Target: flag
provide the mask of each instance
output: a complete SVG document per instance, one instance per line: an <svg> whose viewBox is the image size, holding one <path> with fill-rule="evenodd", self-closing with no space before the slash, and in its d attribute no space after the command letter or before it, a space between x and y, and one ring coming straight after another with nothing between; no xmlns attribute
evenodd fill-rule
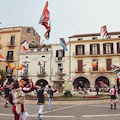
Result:
<svg viewBox="0 0 120 120"><path fill-rule="evenodd" d="M13 62L14 63L9 63L8 66L10 70L15 69L15 63Z"/></svg>
<svg viewBox="0 0 120 120"><path fill-rule="evenodd" d="M98 65L98 62L97 61L93 61L91 64L94 68Z"/></svg>
<svg viewBox="0 0 120 120"><path fill-rule="evenodd" d="M48 30L47 31L44 35L44 37L48 40L50 36L51 27L51 23L49 23L50 29Z"/></svg>
<svg viewBox="0 0 120 120"><path fill-rule="evenodd" d="M49 27L48 22L50 18L50 13L48 9L48 1L47 1L43 10L43 12L39 21L39 24L43 25L47 30L48 32L50 29L50 25Z"/></svg>
<svg viewBox="0 0 120 120"><path fill-rule="evenodd" d="M120 67L116 65L112 65L110 66L112 71L116 73L120 72Z"/></svg>
<svg viewBox="0 0 120 120"><path fill-rule="evenodd" d="M60 38L60 43L63 48L64 51L67 51L66 44L66 43L64 39L65 38Z"/></svg>
<svg viewBox="0 0 120 120"><path fill-rule="evenodd" d="M2 49L2 46L0 44L0 49Z"/></svg>
<svg viewBox="0 0 120 120"><path fill-rule="evenodd" d="M25 66L22 64L15 69L17 70L23 70L21 69Z"/></svg>
<svg viewBox="0 0 120 120"><path fill-rule="evenodd" d="M21 44L21 45L23 48L23 52L27 52L25 51L29 49L29 44L25 39Z"/></svg>
<svg viewBox="0 0 120 120"><path fill-rule="evenodd" d="M106 26L102 26L101 28L100 35L101 35L103 39L107 39L108 37L107 29Z"/></svg>
<svg viewBox="0 0 120 120"><path fill-rule="evenodd" d="M0 59L1 61L5 61L5 59L0 52Z"/></svg>
<svg viewBox="0 0 120 120"><path fill-rule="evenodd" d="M86 66L86 64L83 64L82 67Z"/></svg>
<svg viewBox="0 0 120 120"><path fill-rule="evenodd" d="M41 66L42 68L44 66L44 62L41 60L40 60L37 65Z"/></svg>
<svg viewBox="0 0 120 120"><path fill-rule="evenodd" d="M105 70L105 68L102 68L103 73Z"/></svg>
<svg viewBox="0 0 120 120"><path fill-rule="evenodd" d="M2 77L0 74L0 79L1 81Z"/></svg>

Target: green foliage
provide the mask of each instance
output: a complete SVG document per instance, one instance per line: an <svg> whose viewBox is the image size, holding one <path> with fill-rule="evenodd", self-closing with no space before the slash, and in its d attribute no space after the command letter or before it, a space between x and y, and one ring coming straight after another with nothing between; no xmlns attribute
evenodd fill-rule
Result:
<svg viewBox="0 0 120 120"><path fill-rule="evenodd" d="M37 48L38 46L38 45L34 43L30 43L29 46L29 48Z"/></svg>
<svg viewBox="0 0 120 120"><path fill-rule="evenodd" d="M0 74L2 77L1 81L0 79L0 84L4 85L3 84L5 79L6 79L7 73L3 70L0 69Z"/></svg>
<svg viewBox="0 0 120 120"><path fill-rule="evenodd" d="M64 97L68 98L71 97L72 97L72 96L71 92L67 90L64 94Z"/></svg>

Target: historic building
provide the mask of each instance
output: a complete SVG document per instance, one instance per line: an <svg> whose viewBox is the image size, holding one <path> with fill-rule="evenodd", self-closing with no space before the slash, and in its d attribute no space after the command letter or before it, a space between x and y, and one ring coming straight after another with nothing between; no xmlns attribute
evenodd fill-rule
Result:
<svg viewBox="0 0 120 120"><path fill-rule="evenodd" d="M80 87L84 88L91 87L101 84L98 82L101 81L108 85L109 86L114 85L118 82L117 75L111 71L111 65L113 64L119 66L120 66L120 32L109 32L109 38L107 39L102 39L102 38L99 33L83 34L74 35L69 37L69 57L70 55L69 64L69 72L70 76L74 76L73 86L78 89ZM94 67L90 64L92 63L95 62L97 63L95 67Z"/></svg>
<svg viewBox="0 0 120 120"><path fill-rule="evenodd" d="M60 44L56 44L46 45L42 44L39 48L32 48L28 51L25 53L20 53L19 61L19 65L22 64L24 64L24 66L22 70L18 71L18 80L32 78L35 85L37 81L40 81L40 84L49 84L53 86L55 88L59 89L59 92L63 92L63 90L62 83L67 80L67 79L69 76L69 52L67 51L63 51L63 49Z"/></svg>
<svg viewBox="0 0 120 120"><path fill-rule="evenodd" d="M28 43L35 42L36 44L40 44L40 37L35 31L33 27L29 27L19 26L21 27L17 27L1 28L0 31L0 44L2 48L1 50L0 48L0 53L5 57L5 61L0 61L0 69L2 69L6 71L7 73L7 77L16 77L17 75L17 70L10 70L8 66L9 63L14 62L16 67L18 67L19 57L19 52L22 51L21 45L20 45L25 39Z"/></svg>

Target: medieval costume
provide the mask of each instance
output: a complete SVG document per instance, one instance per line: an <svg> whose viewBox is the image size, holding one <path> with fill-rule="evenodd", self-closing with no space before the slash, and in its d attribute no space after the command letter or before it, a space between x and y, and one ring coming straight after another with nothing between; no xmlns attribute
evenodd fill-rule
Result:
<svg viewBox="0 0 120 120"><path fill-rule="evenodd" d="M14 89L12 91L9 97L9 101L13 106L14 120L19 120L20 117L21 119L22 120L26 120L26 111L25 113L26 109L25 98L25 93L26 93L30 92L34 90L34 85L32 81L29 81L29 87L28 88L24 87L23 88L18 86L20 86L20 85L18 81L15 81L13 84Z"/></svg>
<svg viewBox="0 0 120 120"><path fill-rule="evenodd" d="M117 91L114 85L112 89L110 89L111 101L111 110L113 107L113 103L114 105L114 109L116 109L116 101L117 95Z"/></svg>

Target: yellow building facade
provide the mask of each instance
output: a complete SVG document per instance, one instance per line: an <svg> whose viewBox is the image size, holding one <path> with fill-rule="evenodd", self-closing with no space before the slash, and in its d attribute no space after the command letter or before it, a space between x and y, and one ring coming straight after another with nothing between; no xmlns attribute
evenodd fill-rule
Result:
<svg viewBox="0 0 120 120"><path fill-rule="evenodd" d="M8 66L9 63L15 63L15 67L18 67L19 59L19 54L21 50L22 52L21 43L25 40L29 43L31 43L33 40L36 44L40 44L40 37L36 32L35 34L35 29L34 31L33 27L27 27L19 26L21 27L17 27L1 28L0 31L0 44L2 48L1 50L0 48L0 53L4 56L5 60L6 61L0 61L0 69L5 70L7 73L7 77L16 77L17 75L17 70L10 70Z"/></svg>
<svg viewBox="0 0 120 120"><path fill-rule="evenodd" d="M94 87L97 85L100 87L100 81L104 82L106 85L110 86L115 85L118 83L117 74L114 73L111 69L111 65L115 65L120 66L120 32L109 32L109 38L107 39L102 39L102 38L99 33L83 34L74 35L69 37L69 57L70 55L69 64L69 70L70 76L74 76L73 87L79 89L79 87L85 88ZM97 64L94 68L92 65L93 62L97 62Z"/></svg>

